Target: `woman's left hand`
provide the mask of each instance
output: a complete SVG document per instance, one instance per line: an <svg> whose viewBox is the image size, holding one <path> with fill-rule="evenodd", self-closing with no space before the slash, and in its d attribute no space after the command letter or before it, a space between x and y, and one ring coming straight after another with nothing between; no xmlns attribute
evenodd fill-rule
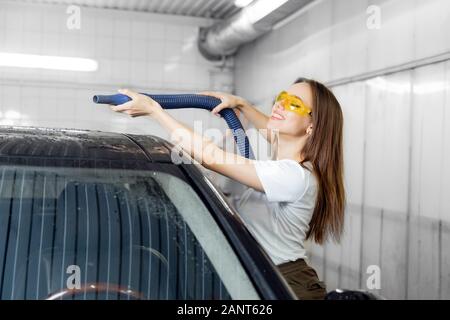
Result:
<svg viewBox="0 0 450 320"><path fill-rule="evenodd" d="M163 110L163 109L159 103L147 96L127 89L122 89L117 91L120 93L126 95L131 98L131 101L125 103L117 106L111 106L111 109L116 112L124 113L130 115L131 117L148 116L146 115L152 116L159 112Z"/></svg>

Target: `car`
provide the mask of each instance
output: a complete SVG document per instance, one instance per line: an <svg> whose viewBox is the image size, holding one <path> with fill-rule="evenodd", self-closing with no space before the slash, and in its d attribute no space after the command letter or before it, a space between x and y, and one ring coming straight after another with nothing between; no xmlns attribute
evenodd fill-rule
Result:
<svg viewBox="0 0 450 320"><path fill-rule="evenodd" d="M122 299L126 300L145 299L223 299L275 299L292 300L295 296L267 255L248 231L237 213L196 164L189 161L172 161L172 145L159 137L81 130L2 126L0 130L0 299ZM189 156L180 154L181 159L189 160Z"/></svg>

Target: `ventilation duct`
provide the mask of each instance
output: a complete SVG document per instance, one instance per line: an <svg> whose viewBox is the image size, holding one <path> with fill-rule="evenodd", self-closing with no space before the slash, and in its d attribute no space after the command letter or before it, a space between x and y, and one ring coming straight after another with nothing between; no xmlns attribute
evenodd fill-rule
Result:
<svg viewBox="0 0 450 320"><path fill-rule="evenodd" d="M315 0L256 0L233 16L210 27L200 29L199 40L199 49L203 56L209 60L219 60L226 56L234 55L240 46L244 44L252 41L271 30L275 24L279 22Z"/></svg>

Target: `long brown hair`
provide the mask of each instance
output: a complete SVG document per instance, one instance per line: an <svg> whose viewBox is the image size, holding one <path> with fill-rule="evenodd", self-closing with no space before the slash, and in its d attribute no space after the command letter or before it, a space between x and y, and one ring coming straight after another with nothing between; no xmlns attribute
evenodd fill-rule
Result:
<svg viewBox="0 0 450 320"><path fill-rule="evenodd" d="M302 151L303 159L301 163L303 167L305 162L310 161L313 166L314 173L318 181L318 191L315 208L310 223L310 228L305 239L313 238L316 243L323 244L330 236L335 242L339 242L343 229L344 222L345 198L345 194L343 178L343 148L342 144L343 136L343 114L339 103L333 93L324 85L314 80L303 78L299 78L294 83L306 83L310 86L313 96L313 109L312 118L313 130Z"/></svg>

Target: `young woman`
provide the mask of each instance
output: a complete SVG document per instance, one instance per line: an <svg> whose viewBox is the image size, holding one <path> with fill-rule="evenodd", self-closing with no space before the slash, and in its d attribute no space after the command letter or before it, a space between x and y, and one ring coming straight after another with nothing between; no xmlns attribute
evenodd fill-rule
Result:
<svg viewBox="0 0 450 320"><path fill-rule="evenodd" d="M174 143L182 148L205 167L265 193L270 210L269 212L252 212L242 216L249 230L269 255L299 299L323 299L327 293L324 283L319 280L315 271L305 262L306 254L304 244L305 240L311 239L322 245L329 237L338 242L343 229L345 198L343 179L343 159L342 150L343 116L339 103L331 91L322 84L310 79L300 78L286 90L278 95L273 106L271 117L266 116L241 97L219 92L202 92L201 94L217 97L222 101L212 112L216 114L224 108L237 108L258 129L269 129L260 131L276 150L276 159L265 161L247 159L235 154L225 152L210 140L196 133L169 115L157 102L146 96L127 90L118 90L133 99L120 106L111 107L113 111L125 113L133 117L140 116L149 116L155 120L169 132Z"/></svg>

